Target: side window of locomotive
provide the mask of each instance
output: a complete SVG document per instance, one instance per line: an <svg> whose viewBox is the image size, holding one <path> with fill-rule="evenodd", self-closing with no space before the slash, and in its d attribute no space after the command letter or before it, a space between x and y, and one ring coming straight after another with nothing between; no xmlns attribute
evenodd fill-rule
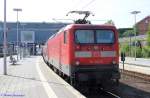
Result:
<svg viewBox="0 0 150 98"><path fill-rule="evenodd" d="M64 31L64 44L68 43L67 42L67 33L68 32Z"/></svg>

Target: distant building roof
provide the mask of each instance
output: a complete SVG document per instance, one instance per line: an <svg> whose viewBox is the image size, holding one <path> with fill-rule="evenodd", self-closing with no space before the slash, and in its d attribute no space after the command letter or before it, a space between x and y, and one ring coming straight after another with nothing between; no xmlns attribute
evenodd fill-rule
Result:
<svg viewBox="0 0 150 98"><path fill-rule="evenodd" d="M138 22L137 21L137 25L144 21L147 22L145 21L150 19L150 15L146 17Z"/></svg>
<svg viewBox="0 0 150 98"><path fill-rule="evenodd" d="M138 34L141 35L147 34L146 33L150 28L150 16L148 16L138 22L137 23L136 25Z"/></svg>
<svg viewBox="0 0 150 98"><path fill-rule="evenodd" d="M55 33L61 28L67 25L69 23L56 23L40 22L22 22L20 23L19 21L18 31L19 29L19 42L21 39L21 31L31 31L35 32L35 42L38 43L44 43L51 35ZM7 22L7 29L8 27L7 38L8 42L16 42L16 41L17 37L16 39L17 33L16 35L17 26L16 22ZM2 44L3 40L3 22L0 22L0 44Z"/></svg>

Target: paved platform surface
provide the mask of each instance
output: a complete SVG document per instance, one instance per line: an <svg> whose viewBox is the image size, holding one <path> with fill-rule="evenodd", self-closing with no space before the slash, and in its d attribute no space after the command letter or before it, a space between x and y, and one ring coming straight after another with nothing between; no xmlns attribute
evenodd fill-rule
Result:
<svg viewBox="0 0 150 98"><path fill-rule="evenodd" d="M0 98L86 98L67 83L59 77L50 69L45 64L42 59L43 58L38 56L36 57L32 57L23 59L16 63L18 64L14 65L11 65L8 61L8 71L7 69L8 75L0 75ZM0 61L0 64L2 64L2 61Z"/></svg>
<svg viewBox="0 0 150 98"><path fill-rule="evenodd" d="M126 57L126 59L124 63L124 69L126 70L133 71L145 74L150 75L150 59L142 58L136 58L136 61L135 58L130 57ZM122 69L123 68L123 64L121 60L120 62L120 68Z"/></svg>

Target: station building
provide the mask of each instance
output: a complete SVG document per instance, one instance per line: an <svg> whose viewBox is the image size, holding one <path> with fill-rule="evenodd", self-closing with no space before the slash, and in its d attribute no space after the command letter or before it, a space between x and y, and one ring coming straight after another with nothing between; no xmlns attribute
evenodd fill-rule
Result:
<svg viewBox="0 0 150 98"><path fill-rule="evenodd" d="M31 50L32 54L34 54L36 50L35 50L37 45L39 45L39 47L45 43L51 35L57 32L58 30L68 24L66 23L54 23L38 22L26 22L20 23L19 21L18 26L18 28L17 27L17 23L15 22L8 22L7 25L7 41L8 47L10 44L13 48L18 45L20 47L26 47L30 48L30 52ZM3 41L3 22L0 22L0 44L1 48L0 51L1 49L0 53L2 51ZM17 37L18 35L18 39L17 41ZM17 34L17 29L18 31L18 32ZM18 40L18 44L17 42Z"/></svg>

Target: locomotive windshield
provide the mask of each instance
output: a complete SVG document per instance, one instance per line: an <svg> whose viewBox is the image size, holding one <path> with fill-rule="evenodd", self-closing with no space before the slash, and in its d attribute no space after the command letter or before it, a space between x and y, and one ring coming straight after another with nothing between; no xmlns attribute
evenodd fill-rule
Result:
<svg viewBox="0 0 150 98"><path fill-rule="evenodd" d="M75 37L76 43L94 43L94 31L92 30L77 30L75 33Z"/></svg>
<svg viewBox="0 0 150 98"><path fill-rule="evenodd" d="M113 43L114 41L114 32L111 30L76 30L75 35L75 42L77 43L81 43L85 44L83 43L87 44L85 43L99 44L99 43L102 44Z"/></svg>

